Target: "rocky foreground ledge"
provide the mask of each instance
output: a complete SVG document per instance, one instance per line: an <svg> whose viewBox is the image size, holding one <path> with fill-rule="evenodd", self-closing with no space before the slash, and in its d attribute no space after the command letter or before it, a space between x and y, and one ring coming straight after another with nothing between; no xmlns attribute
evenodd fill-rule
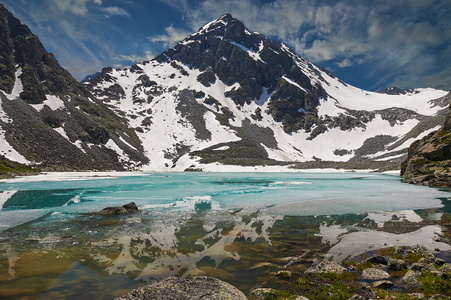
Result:
<svg viewBox="0 0 451 300"><path fill-rule="evenodd" d="M115 298L115 300L137 300L141 299L158 300L182 300L186 299L199 300L215 299L220 300L246 300L247 298L244 293L233 286L225 282L215 278L206 276L200 276L190 279L180 278L174 277L170 277L162 281L136 289L123 296Z"/></svg>

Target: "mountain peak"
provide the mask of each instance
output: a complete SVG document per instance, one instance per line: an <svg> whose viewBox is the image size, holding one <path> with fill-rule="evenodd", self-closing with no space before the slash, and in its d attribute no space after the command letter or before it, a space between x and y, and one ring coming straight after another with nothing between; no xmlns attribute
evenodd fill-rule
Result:
<svg viewBox="0 0 451 300"><path fill-rule="evenodd" d="M227 13L223 15L217 20L223 20L227 22L231 20L232 19L234 19L230 13Z"/></svg>
<svg viewBox="0 0 451 300"><path fill-rule="evenodd" d="M208 23L201 27L195 35L200 34L205 34L213 32L218 35L224 36L226 32L235 27L237 27L238 31L242 31L247 30L249 35L250 33L245 27L243 23L237 19L233 18L231 14L227 13L217 19Z"/></svg>

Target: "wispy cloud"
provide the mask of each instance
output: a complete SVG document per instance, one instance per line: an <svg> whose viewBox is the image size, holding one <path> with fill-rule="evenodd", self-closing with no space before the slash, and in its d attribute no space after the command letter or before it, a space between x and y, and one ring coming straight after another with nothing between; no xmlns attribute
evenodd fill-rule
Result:
<svg viewBox="0 0 451 300"><path fill-rule="evenodd" d="M52 0L53 3L55 7L64 12L70 12L77 15L85 15L88 11L87 4L89 3L93 3L98 5L102 5L102 0Z"/></svg>
<svg viewBox="0 0 451 300"><path fill-rule="evenodd" d="M163 43L164 47L168 48L173 46L178 42L179 42L184 39L184 38L190 34L191 33L183 29L174 28L171 24L170 26L165 28L165 34L153 36L148 37L147 39L152 42L156 42Z"/></svg>
<svg viewBox="0 0 451 300"><path fill-rule="evenodd" d="M122 16L130 18L131 17L129 13L124 9L116 6L110 6L112 7L107 7L100 9L108 15L113 15Z"/></svg>
<svg viewBox="0 0 451 300"><path fill-rule="evenodd" d="M141 55L136 54L130 55L119 55L114 58L115 62L116 60L118 62L112 67L118 68L122 68L128 66L132 64L139 63L144 61L148 61L154 58L156 55L154 54L150 51L146 51Z"/></svg>

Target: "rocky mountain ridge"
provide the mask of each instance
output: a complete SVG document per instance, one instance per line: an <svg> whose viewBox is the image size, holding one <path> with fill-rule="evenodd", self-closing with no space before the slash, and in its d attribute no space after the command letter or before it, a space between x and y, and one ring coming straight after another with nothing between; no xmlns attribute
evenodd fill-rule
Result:
<svg viewBox="0 0 451 300"><path fill-rule="evenodd" d="M46 170L138 169L147 171L224 170L224 166L253 167L259 165L299 166L303 163L323 165L332 162L356 165L370 163L392 164L400 162L407 156L407 149L411 142L437 129L448 112L449 98L444 97L447 92L430 89L412 89L404 91L394 88L378 93L364 91L346 84L322 68L302 58L281 42L274 41L258 33L249 31L240 21L227 14L205 25L172 48L165 51L154 59L120 70L105 68L97 74L90 76L81 84L73 79L30 31L1 6L0 13L1 41L0 52L0 139L6 144L0 150L0 155L18 162L37 165Z"/></svg>
<svg viewBox="0 0 451 300"><path fill-rule="evenodd" d="M0 4L0 26L1 30L0 55L0 126L1 154L13 160L30 165L37 165L42 170L123 170L134 165L139 165L147 162L147 158L143 156L141 144L134 131L128 127L125 120L119 117L94 97L64 69L59 64L53 54L47 52L36 36ZM118 154L118 149L129 154L129 160L125 163Z"/></svg>

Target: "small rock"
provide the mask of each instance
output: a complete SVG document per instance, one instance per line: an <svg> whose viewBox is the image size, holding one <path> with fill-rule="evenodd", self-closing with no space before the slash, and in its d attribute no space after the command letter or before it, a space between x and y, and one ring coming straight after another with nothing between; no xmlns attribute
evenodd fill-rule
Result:
<svg viewBox="0 0 451 300"><path fill-rule="evenodd" d="M361 288L359 288L363 291L370 292L372 292L371 286L366 282L360 282Z"/></svg>
<svg viewBox="0 0 451 300"><path fill-rule="evenodd" d="M412 270L408 270L406 274L403 276L402 280L406 285L410 287L414 287L418 285L418 280L421 275L421 273L420 271L416 271L411 269Z"/></svg>
<svg viewBox="0 0 451 300"><path fill-rule="evenodd" d="M445 260L440 258L436 258L434 263L438 266L443 266L446 262Z"/></svg>
<svg viewBox="0 0 451 300"><path fill-rule="evenodd" d="M365 279L372 280L379 280L388 278L391 276L385 271L380 269L374 268L366 268L368 269L364 269L362 273L362 277Z"/></svg>
<svg viewBox="0 0 451 300"><path fill-rule="evenodd" d="M321 262L315 266L313 266L306 270L305 273L337 273L339 274L346 271L346 268L345 268L337 263L329 261L323 261Z"/></svg>
<svg viewBox="0 0 451 300"><path fill-rule="evenodd" d="M425 298L424 294L422 293L412 293L408 294L408 295L415 298L419 298L420 299Z"/></svg>
<svg viewBox="0 0 451 300"><path fill-rule="evenodd" d="M281 270L276 273L277 275L278 276L284 278L291 278L292 276L292 272L290 271Z"/></svg>
<svg viewBox="0 0 451 300"><path fill-rule="evenodd" d="M429 263L423 263L417 262L419 263L414 263L410 268L410 270L423 272L424 271L430 271L435 270L434 265L435 264Z"/></svg>
<svg viewBox="0 0 451 300"><path fill-rule="evenodd" d="M250 295L254 297L255 297L256 300L265 300L266 298L271 296L274 297L276 296L273 289L269 288L259 288L252 290L252 291Z"/></svg>
<svg viewBox="0 0 451 300"><path fill-rule="evenodd" d="M388 265L387 263L388 270L399 271L405 269L407 269L407 263L403 260L399 259L395 259L391 258L388 261Z"/></svg>
<svg viewBox="0 0 451 300"><path fill-rule="evenodd" d="M428 258L421 258L417 261L419 262L417 263L428 264L432 263L432 260Z"/></svg>
<svg viewBox="0 0 451 300"><path fill-rule="evenodd" d="M385 280L380 280L382 281L377 281L372 283L372 287L374 288L378 288L387 289L393 286L394 285L391 281Z"/></svg>
<svg viewBox="0 0 451 300"><path fill-rule="evenodd" d="M451 273L451 265L450 263L446 263L442 265L439 269L439 271L441 271L443 273Z"/></svg>

